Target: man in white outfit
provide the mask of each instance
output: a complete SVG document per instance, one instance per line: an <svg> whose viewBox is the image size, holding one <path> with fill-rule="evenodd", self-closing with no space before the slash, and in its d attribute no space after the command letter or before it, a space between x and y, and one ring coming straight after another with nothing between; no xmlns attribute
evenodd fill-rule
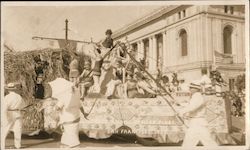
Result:
<svg viewBox="0 0 250 150"><path fill-rule="evenodd" d="M57 110L61 110L60 113L60 123L63 127L63 133L61 139L61 147L68 147L72 148L78 146L80 143L79 136L79 132L80 112L80 108L82 107L80 101L80 89L75 86L70 82L67 81L63 79L58 79L58 81L65 85L63 86L68 88L65 92L65 90L53 91L54 88L52 86L52 97L55 97L59 99L55 108Z"/></svg>
<svg viewBox="0 0 250 150"><path fill-rule="evenodd" d="M205 146L216 146L217 144L212 138L210 132L208 128L208 124L205 117L206 113L206 104L204 99L201 93L201 86L198 84L194 83L190 83L190 84L189 88L192 95L188 105L186 106L179 112L180 116L183 116L184 118L188 118L189 122L188 124L188 128L186 131L182 146L185 147L194 147L200 142Z"/></svg>
<svg viewBox="0 0 250 150"><path fill-rule="evenodd" d="M21 109L24 108L25 104L22 98L18 93L18 89L16 85L13 83L9 83L6 88L9 92L4 98L4 100L2 103L2 108L3 118L2 127L3 131L2 133L3 145L5 145L5 140L10 130L14 132L14 144L17 149L21 148L21 143L22 125L22 120Z"/></svg>

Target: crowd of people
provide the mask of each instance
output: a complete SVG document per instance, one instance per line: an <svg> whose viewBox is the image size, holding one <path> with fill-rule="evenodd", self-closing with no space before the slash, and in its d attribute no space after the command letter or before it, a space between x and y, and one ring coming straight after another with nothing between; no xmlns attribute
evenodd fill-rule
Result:
<svg viewBox="0 0 250 150"><path fill-rule="evenodd" d="M72 60L70 64L70 71L69 75L70 81L74 82L78 86L79 84L81 91L81 100L90 92L95 93L100 93L101 89L102 82L108 78L111 80L106 84L106 89L105 95L108 99L115 98L145 98L156 97L157 93L157 87L149 77L144 73L140 69L128 56L126 58L124 48L132 53L130 49L124 45L121 44L117 46L115 50L113 50L114 46L113 41L111 37L112 31L107 29L106 34L107 38L99 44L96 44L93 53L92 57L86 58L84 61L84 69L82 73L77 70L79 67L78 58L79 58L77 53L75 52ZM106 76L108 72L111 72L108 77Z"/></svg>

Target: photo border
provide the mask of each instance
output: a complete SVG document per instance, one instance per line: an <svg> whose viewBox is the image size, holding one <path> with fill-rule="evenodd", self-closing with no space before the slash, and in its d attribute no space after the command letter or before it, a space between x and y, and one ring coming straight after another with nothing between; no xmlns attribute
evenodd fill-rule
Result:
<svg viewBox="0 0 250 150"><path fill-rule="evenodd" d="M250 131L249 110L250 106L249 101L249 89L250 85L249 80L250 75L249 74L249 1L245 0L229 0L219 1L215 0L209 1L182 1L177 0L173 1L97 1L75 2L70 1L66 2L34 2L36 1L30 2L1 2L1 10L2 12L2 8L10 6L93 6L91 5L98 6L124 6L131 5L136 6L159 5L226 5L245 5L245 43L246 65L245 63L246 69L245 73L246 75L246 113L245 117L246 117L245 121L246 125L246 146L219 146L219 148L224 150L228 149L233 150L237 150L241 149L250 150ZM2 34L1 35L1 91L1 103L4 96L4 61L3 48L4 38ZM152 149L156 150L171 149L175 150L185 149L181 147L171 146L163 146L149 147L144 146L140 147L130 147L128 149ZM83 147L78 149L110 149L114 150L121 149L127 149L128 147L123 147L113 146L115 147ZM197 147L194 149L210 149L213 147ZM1 34L4 29L2 22L1 23ZM4 16L1 12L1 22ZM45 149L43 148L33 148L37 150L40 149ZM49 149L59 149L57 148L46 148ZM2 115L2 110L1 112L1 117ZM2 121L2 116L1 118L1 123ZM30 147L26 149L31 149ZM2 127L1 130L2 132ZM2 139L1 142L2 143Z"/></svg>

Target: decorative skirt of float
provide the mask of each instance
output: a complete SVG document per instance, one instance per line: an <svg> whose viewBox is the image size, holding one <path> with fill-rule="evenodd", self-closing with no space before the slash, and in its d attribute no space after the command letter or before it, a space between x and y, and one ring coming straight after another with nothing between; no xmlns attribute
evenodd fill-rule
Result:
<svg viewBox="0 0 250 150"><path fill-rule="evenodd" d="M122 135L131 138L136 136L136 140L140 143L145 143L142 145L152 145L180 143L183 139L185 134L185 128L176 117L175 114L166 102L166 101L159 97L155 98L145 98L123 99L110 99L100 98L96 101L93 99L86 98L82 103L85 113L91 111L87 121L82 115L78 130L89 137L97 139L109 138L113 135ZM205 97L208 101L207 106L207 119L209 123L209 128L214 134L219 144L236 144L234 142L228 133L227 119L225 109L225 104L223 99L214 95L205 95ZM55 131L58 127L58 112L53 112L53 106L55 102L54 100L47 103L47 107L45 107L44 122L44 128L49 131ZM181 103L184 101L189 99L190 95L186 93L179 93L174 95L175 100Z"/></svg>
<svg viewBox="0 0 250 150"><path fill-rule="evenodd" d="M42 101L40 101L25 109L25 111L22 111L23 121L22 126L23 134L29 134L37 130L44 129L44 112L42 111L37 111L41 108L42 104Z"/></svg>

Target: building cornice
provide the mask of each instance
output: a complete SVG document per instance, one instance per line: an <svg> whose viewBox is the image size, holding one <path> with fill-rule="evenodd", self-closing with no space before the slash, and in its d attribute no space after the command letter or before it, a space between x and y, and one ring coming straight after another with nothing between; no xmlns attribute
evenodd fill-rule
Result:
<svg viewBox="0 0 250 150"><path fill-rule="evenodd" d="M215 18L227 20L231 21L234 20L232 21L237 21L244 22L245 20L244 16L238 16L226 14L221 13L209 12L208 13L208 17L211 18Z"/></svg>
<svg viewBox="0 0 250 150"><path fill-rule="evenodd" d="M122 36L124 34L137 28L154 20L157 19L162 16L167 14L168 13L169 13L174 10L184 5L181 5L177 6L173 5L171 6L164 6L160 8L158 9L160 10L156 10L136 20L129 24L124 26L123 28L119 29L113 33L113 38L115 39Z"/></svg>
<svg viewBox="0 0 250 150"><path fill-rule="evenodd" d="M202 68L203 67L209 67L212 63L212 61L197 61L199 62L194 62L185 64L179 65L170 66L166 68L164 68L165 72L166 73L170 73L176 71L181 71L179 72L193 70Z"/></svg>
<svg viewBox="0 0 250 150"><path fill-rule="evenodd" d="M230 70L241 71L245 71L246 67L244 63L234 63L232 64L218 64L218 69L221 70Z"/></svg>
<svg viewBox="0 0 250 150"><path fill-rule="evenodd" d="M144 36L136 37L138 38L131 40L133 41L129 41L131 42L134 43L132 42L138 41L139 38L140 40L145 38L146 37L152 36L156 34L160 34L160 33L168 31L169 29L174 27L175 25L179 26L181 22L183 22L197 19L197 16L201 15L199 14L204 14L204 12L200 12L200 13L195 14L184 18L173 23L169 24L167 24L167 25L155 30L156 31L153 31L143 35Z"/></svg>
<svg viewBox="0 0 250 150"><path fill-rule="evenodd" d="M156 10L136 20L131 23L124 26L124 27L117 30L113 33L113 37L114 39L118 39L128 33L138 28L139 27L151 22L163 16L164 15L166 15L175 10L181 7L190 6L188 5L181 5L175 6L177 5L173 5L171 6L164 6L160 8L158 9L160 10ZM184 20L188 19L201 14L208 14L208 17L217 17L221 19L225 19L243 21L244 23L244 19L245 20L243 16L238 16L221 13L217 12L207 11L200 11L193 15L177 21L164 27L165 28L172 25Z"/></svg>
<svg viewBox="0 0 250 150"><path fill-rule="evenodd" d="M179 65L169 66L163 69L165 70L164 73L171 73L175 71L181 71L179 72L185 71L189 71L199 69L205 67L209 67L214 63L211 61L197 61L199 62L195 62L186 64ZM218 70L230 70L241 71L245 71L245 65L244 63L240 63L226 64L225 64L220 63L215 65L218 66Z"/></svg>

